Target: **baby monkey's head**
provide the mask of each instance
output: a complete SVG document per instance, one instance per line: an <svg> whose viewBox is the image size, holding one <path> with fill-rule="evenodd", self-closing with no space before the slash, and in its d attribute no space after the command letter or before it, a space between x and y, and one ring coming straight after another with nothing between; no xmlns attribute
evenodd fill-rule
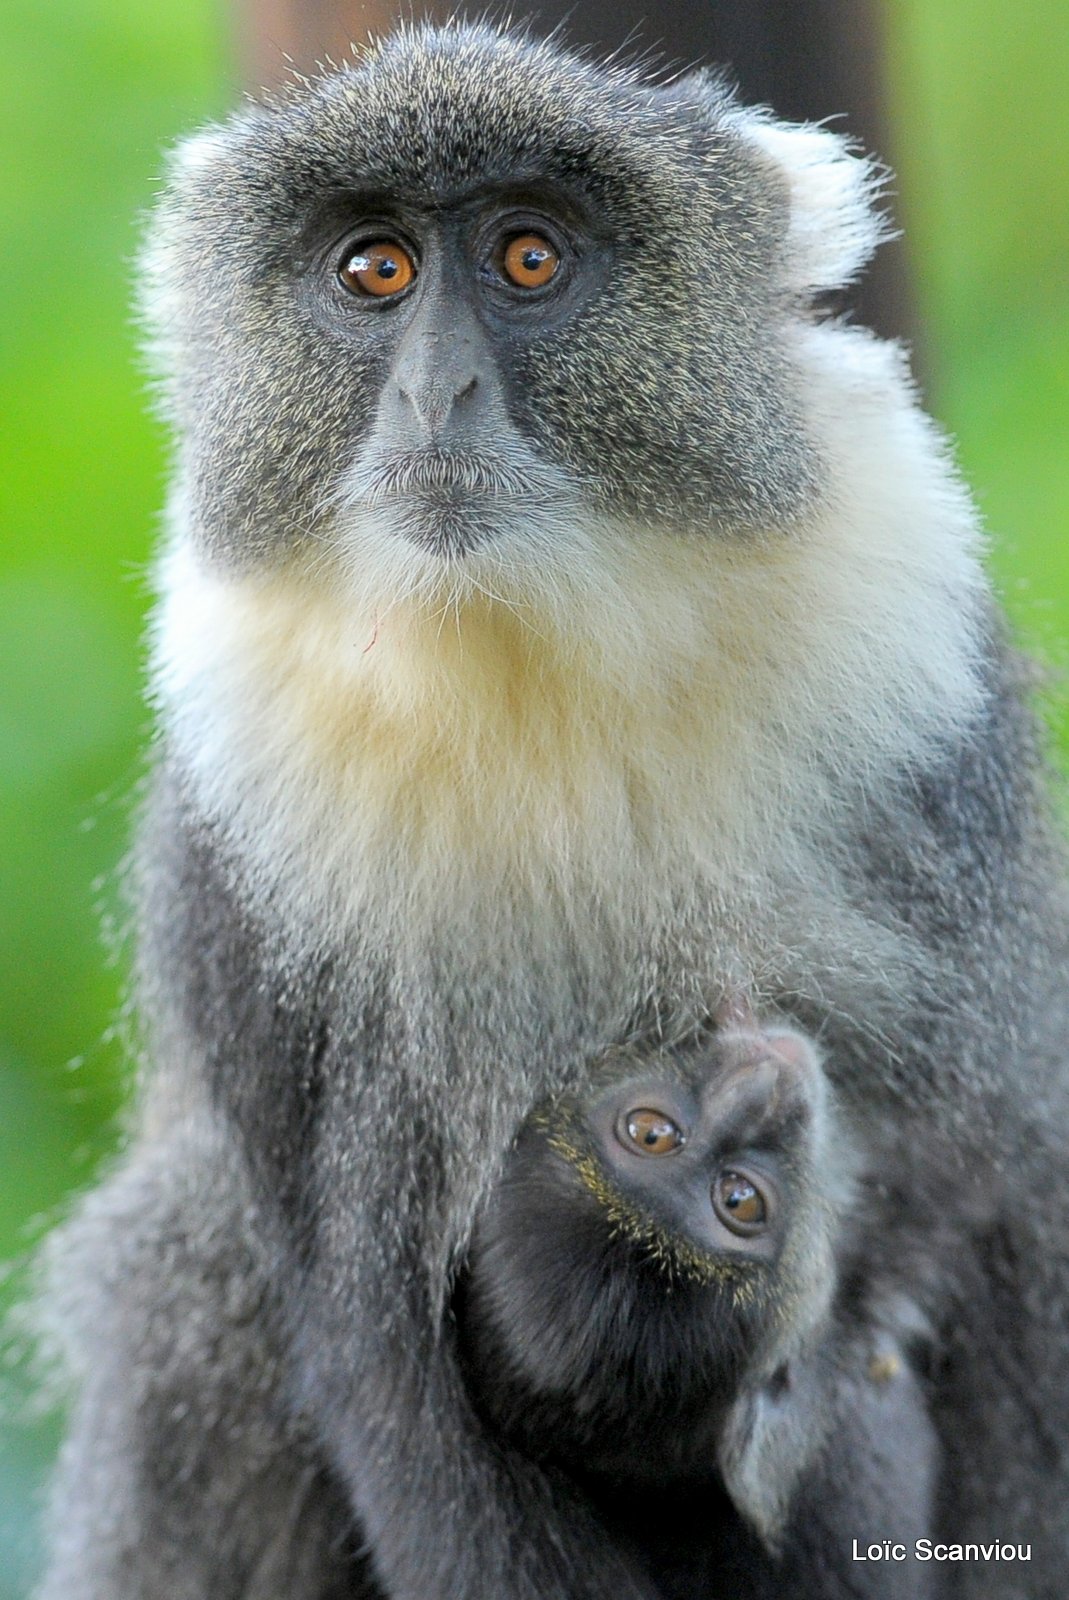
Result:
<svg viewBox="0 0 1069 1600"><path fill-rule="evenodd" d="M664 1469L664 1451L710 1455L726 1409L744 1387L765 1382L813 1340L823 1323L833 1287L832 1246L837 1218L848 1202L841 1142L830 1138L827 1088L814 1046L797 1032L747 1023L724 1026L704 1042L649 1053L615 1051L601 1063L588 1090L539 1107L525 1127L477 1226L461 1307L461 1335L496 1423L521 1436L526 1448L591 1459L592 1452L636 1469L640 1456Z"/></svg>

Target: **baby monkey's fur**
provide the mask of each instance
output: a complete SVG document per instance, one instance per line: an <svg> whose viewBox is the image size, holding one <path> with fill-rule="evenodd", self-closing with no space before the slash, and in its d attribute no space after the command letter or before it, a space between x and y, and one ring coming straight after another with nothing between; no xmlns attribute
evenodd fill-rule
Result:
<svg viewBox="0 0 1069 1600"><path fill-rule="evenodd" d="M398 33L342 70L196 136L177 153L144 255L144 302L177 451L151 677L161 730L134 863L146 1069L130 1149L54 1242L51 1304L80 1384L56 1493L54 1551L43 1600L313 1600L352 1582L337 1531L359 1517L378 1579L394 1600L647 1600L654 1580L568 1481L497 1436L470 1406L445 1318L453 1275L513 1138L537 1102L585 1082L587 1064L616 1042L684 1037L738 989L819 1039L849 1148L862 1153L861 1246L836 1266L858 1326L896 1326L905 1304L934 1341L927 1409L942 1464L930 1514L940 1537L1033 1542L1032 1566L947 1571L945 1593L993 1600L1058 1594L1067 1561L1066 1250L1050 1199L1064 1192L1067 1138L1064 865L1048 824L1033 728L980 571L974 515L893 347L817 314L816 299L857 271L878 240L869 169L827 130L779 125L700 73L661 85L504 31L460 25ZM841 1483L866 1484L892 1535L911 1509L887 1501L871 1445L850 1429L851 1374L833 1375L818 1404L841 1432ZM342 269L383 240L415 264L410 288L371 304L347 287ZM510 239L548 239L560 268L538 292L520 291L501 267ZM821 1533L829 1551L855 1536L847 1493Z"/></svg>
<svg viewBox="0 0 1069 1600"><path fill-rule="evenodd" d="M670 1600L819 1593L828 1600L858 1592L852 1546L838 1531L850 1525L863 1548L879 1536L886 1501L896 1506L899 1538L909 1544L931 1533L937 1446L927 1410L923 1329L898 1309L898 1327L856 1321L850 1302L850 1260L864 1236L858 1199L863 1175L831 1108L819 1062L808 1040L783 1029L761 1032L750 1022L689 1046L638 1056L616 1051L594 1069L583 1097L566 1096L532 1116L479 1218L456 1306L460 1351L480 1413L526 1455L566 1472ZM913 1600L936 1593L929 1566L883 1567L863 1586L866 1594ZM735 1222L722 1201L747 1197L758 1217Z"/></svg>

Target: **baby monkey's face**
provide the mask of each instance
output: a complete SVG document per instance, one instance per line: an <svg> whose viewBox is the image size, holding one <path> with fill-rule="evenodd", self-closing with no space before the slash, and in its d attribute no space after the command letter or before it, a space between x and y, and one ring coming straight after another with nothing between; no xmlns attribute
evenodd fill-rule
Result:
<svg viewBox="0 0 1069 1600"><path fill-rule="evenodd" d="M596 1065L590 1087L539 1108L529 1120L479 1220L458 1304L458 1325L476 1390L489 1416L527 1449L635 1476L651 1467L669 1474L711 1459L724 1411L751 1377L758 1381L807 1339L824 1314L833 1274L826 1225L839 1158L827 1137L824 1076L815 1050L801 1034L753 1025L721 1027L708 1040L641 1053L633 1047L612 1052Z"/></svg>
<svg viewBox="0 0 1069 1600"><path fill-rule="evenodd" d="M686 1241L692 1250L712 1258L746 1257L771 1260L778 1256L791 1221L793 1191L811 1162L814 1117L822 1092L819 1064L809 1043L796 1033L756 1030L721 1034L708 1050L685 1062L667 1055L651 1070L635 1072L597 1094L583 1113L585 1142L609 1181L631 1209L644 1214L670 1237Z"/></svg>

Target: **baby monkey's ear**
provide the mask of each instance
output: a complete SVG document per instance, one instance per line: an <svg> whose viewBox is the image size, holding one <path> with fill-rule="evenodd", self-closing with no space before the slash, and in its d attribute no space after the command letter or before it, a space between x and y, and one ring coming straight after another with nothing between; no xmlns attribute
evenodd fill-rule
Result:
<svg viewBox="0 0 1069 1600"><path fill-rule="evenodd" d="M712 1015L718 1036L752 1043L754 1049L763 1053L769 1052L813 1078L819 1078L821 1062L817 1047L807 1036L785 1025L761 1025L748 995L741 989L729 990Z"/></svg>
<svg viewBox="0 0 1069 1600"><path fill-rule="evenodd" d="M736 1508L773 1554L778 1551L801 1476L814 1459L824 1440L829 1426L827 1396L819 1382L818 1363L802 1360L783 1364L766 1382L744 1392L730 1407L719 1443L718 1462L727 1492Z"/></svg>
<svg viewBox="0 0 1069 1600"><path fill-rule="evenodd" d="M815 1050L810 1041L795 1032L784 1030L769 1030L765 1035L769 1049L774 1054L795 1067L806 1070L816 1070L819 1063Z"/></svg>
<svg viewBox="0 0 1069 1600"><path fill-rule="evenodd" d="M730 989L714 1012L713 1020L718 1032L727 1032L753 1034L760 1031L753 1006L745 992L740 989Z"/></svg>

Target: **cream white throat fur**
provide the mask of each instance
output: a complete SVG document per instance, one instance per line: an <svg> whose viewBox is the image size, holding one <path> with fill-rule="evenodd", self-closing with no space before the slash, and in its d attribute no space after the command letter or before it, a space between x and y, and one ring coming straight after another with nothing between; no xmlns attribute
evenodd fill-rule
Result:
<svg viewBox="0 0 1069 1600"><path fill-rule="evenodd" d="M555 568L551 540L505 525L491 557L442 577L425 553L397 554L398 536L379 520L342 522L335 546L345 554L307 569L243 577L214 567L190 547L176 518L156 626L154 682L166 731L175 740L208 814L221 824L262 888L283 894L298 921L342 932L370 918L391 928L470 923L494 930L496 905L527 905L534 920L553 902L597 904L597 916L633 921L640 905L655 921L689 884L727 905L746 890L825 901L839 808L962 726L980 706L973 636L977 580L975 523L931 426L915 408L898 352L857 331L816 327L797 334L828 484L808 522L768 540L649 536L642 528L577 517ZM652 885L663 886L664 907L650 906Z"/></svg>

